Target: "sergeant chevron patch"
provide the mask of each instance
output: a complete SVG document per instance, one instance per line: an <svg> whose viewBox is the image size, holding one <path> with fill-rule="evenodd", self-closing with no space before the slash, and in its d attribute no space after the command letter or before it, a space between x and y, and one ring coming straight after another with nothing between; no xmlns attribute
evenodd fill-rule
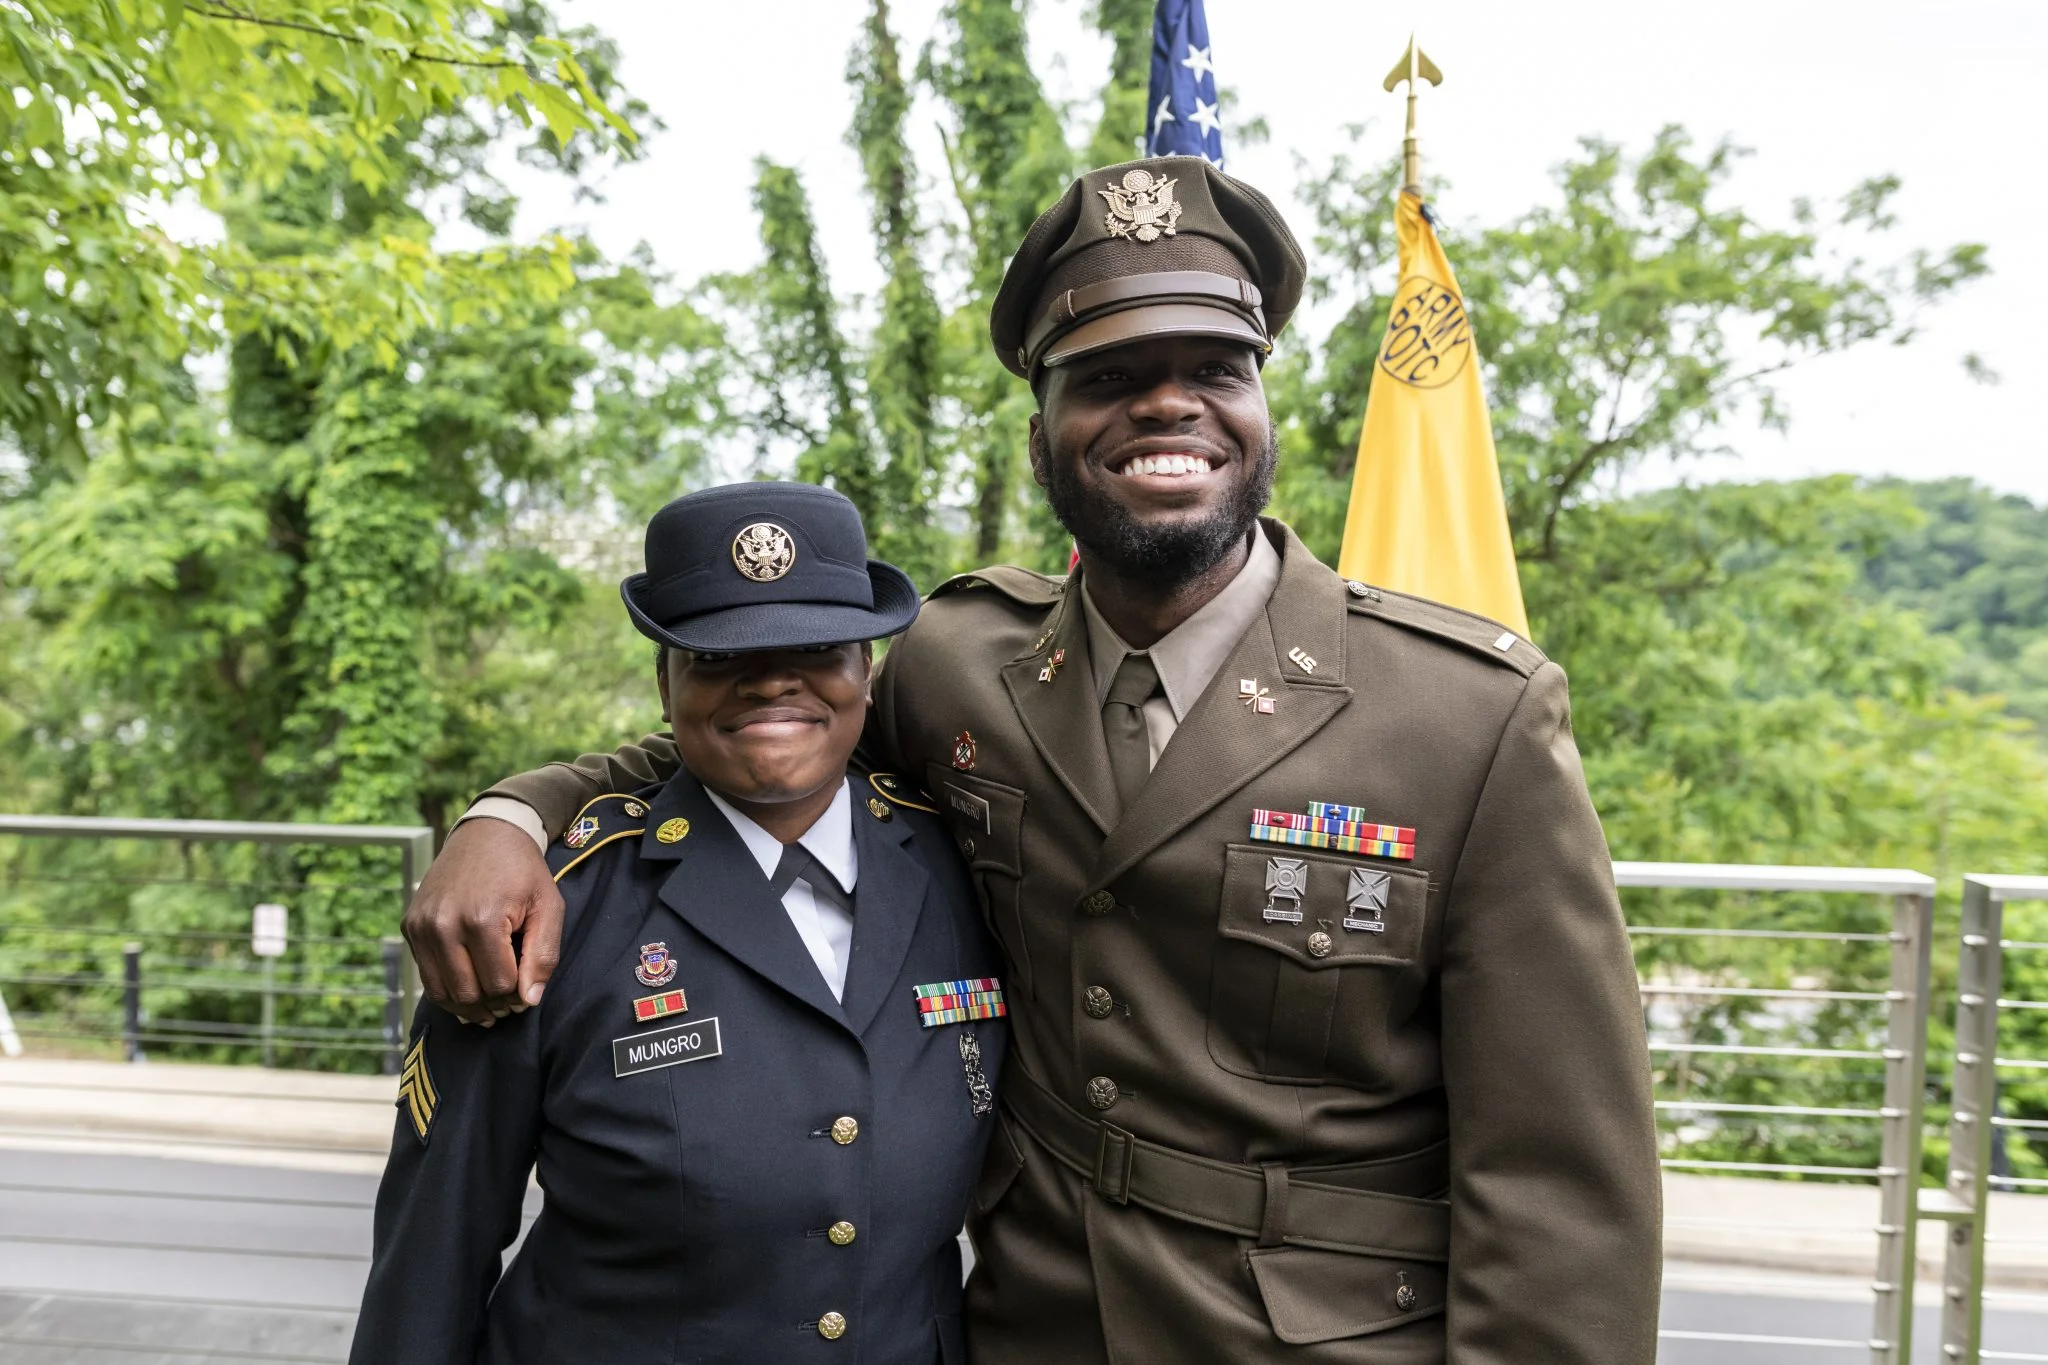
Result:
<svg viewBox="0 0 2048 1365"><path fill-rule="evenodd" d="M432 1081L424 1050L427 1035L424 1031L405 1056L401 1073L397 1105L409 1119L422 1146L428 1142L432 1124L438 1108L438 1094Z"/></svg>

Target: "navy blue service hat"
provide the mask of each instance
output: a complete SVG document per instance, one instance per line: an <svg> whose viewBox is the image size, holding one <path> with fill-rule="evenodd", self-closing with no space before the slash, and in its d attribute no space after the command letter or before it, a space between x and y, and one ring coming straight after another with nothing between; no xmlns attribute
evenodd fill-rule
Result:
<svg viewBox="0 0 2048 1365"><path fill-rule="evenodd" d="M713 487L672 500L652 517L645 536L646 571L624 579L620 593L638 630L663 645L700 652L745 652L871 640L900 633L916 618L921 602L911 578L893 565L868 559L865 534L857 509L843 494L817 485L789 482L746 482Z"/></svg>
<svg viewBox="0 0 2048 1365"><path fill-rule="evenodd" d="M1278 210L1263 194L1196 156L1151 157L1085 172L1028 230L1005 274L991 311L990 334L998 359L1012 372L1031 380L1043 369L1129 342L1173 336L1211 336L1244 342L1264 358L1298 306L1307 275L1304 254Z"/></svg>

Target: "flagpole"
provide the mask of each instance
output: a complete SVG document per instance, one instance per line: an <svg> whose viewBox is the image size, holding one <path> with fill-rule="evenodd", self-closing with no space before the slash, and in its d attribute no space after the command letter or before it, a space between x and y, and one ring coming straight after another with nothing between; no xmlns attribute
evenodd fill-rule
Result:
<svg viewBox="0 0 2048 1365"><path fill-rule="evenodd" d="M1435 87L1442 83L1442 73L1420 49L1412 33L1407 50L1386 77L1382 87L1391 94L1403 82L1407 82L1406 122L1403 146L1403 191L1420 197L1422 193L1420 174L1420 159L1417 125L1418 96L1420 84L1425 81Z"/></svg>

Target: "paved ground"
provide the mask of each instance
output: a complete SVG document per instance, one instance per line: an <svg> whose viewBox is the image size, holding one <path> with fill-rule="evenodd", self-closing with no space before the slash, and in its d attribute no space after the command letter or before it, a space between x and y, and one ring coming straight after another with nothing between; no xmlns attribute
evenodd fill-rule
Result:
<svg viewBox="0 0 2048 1365"><path fill-rule="evenodd" d="M303 1365L344 1360L367 1257L375 1176L92 1153L16 1150L0 1155L0 1360L9 1365ZM1664 1323L1669 1329L1863 1341L1869 1334L1869 1302L1857 1279L1675 1262L1670 1268ZM1836 1359L1861 1365L1861 1353L1812 1345L1744 1345L1676 1339L1666 1342L1661 1365L1811 1365ZM2033 1312L1993 1311L1987 1347L2048 1352L2048 1294ZM1922 1308L1921 1359L1931 1361L1934 1307Z"/></svg>
<svg viewBox="0 0 2048 1365"><path fill-rule="evenodd" d="M392 1080L218 1067L128 1066L19 1059L0 1062L0 1365L310 1365L344 1360L369 1253L371 1204L392 1126ZM1817 1345L1823 1339L1863 1343L1869 1336L1874 1193L1866 1187L1735 1180L1668 1175L1666 1330L1797 1339L1780 1345L1667 1337L1659 1365L1864 1365L1863 1349ZM1996 1196L1992 1227L2029 1240L2000 1250L2005 1292L2022 1297L1988 1310L1987 1349L2048 1355L2048 1199ZM1923 1266L1918 1361L1935 1361L1937 1263ZM1927 1235L1922 1253L1938 1258L1939 1235Z"/></svg>

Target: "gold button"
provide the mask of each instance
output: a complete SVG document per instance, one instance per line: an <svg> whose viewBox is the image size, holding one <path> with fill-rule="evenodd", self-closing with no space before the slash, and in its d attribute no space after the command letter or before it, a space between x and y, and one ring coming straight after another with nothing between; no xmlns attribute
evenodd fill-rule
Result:
<svg viewBox="0 0 2048 1365"><path fill-rule="evenodd" d="M828 1340L838 1340L847 1330L846 1318L838 1312L826 1312L819 1321L817 1329L820 1336Z"/></svg>
<svg viewBox="0 0 2048 1365"><path fill-rule="evenodd" d="M1329 934L1318 930L1309 936L1307 942L1307 951L1312 957L1321 958L1328 956L1333 949L1333 941Z"/></svg>
<svg viewBox="0 0 2048 1365"><path fill-rule="evenodd" d="M843 1116L836 1119L831 1126L830 1133L833 1141L842 1146L852 1144L859 1135L859 1123L851 1116Z"/></svg>
<svg viewBox="0 0 2048 1365"><path fill-rule="evenodd" d="M870 797L867 802L867 807L873 817L882 822L889 822L893 817L893 812L887 803L878 797Z"/></svg>
<svg viewBox="0 0 2048 1365"><path fill-rule="evenodd" d="M1084 993L1084 1010L1092 1018L1103 1019L1111 1016L1116 1004L1110 991L1100 986L1090 986Z"/></svg>
<svg viewBox="0 0 2048 1365"><path fill-rule="evenodd" d="M856 1236L856 1227L849 1221L841 1220L833 1224L827 1231L828 1238L836 1246L845 1246L852 1243Z"/></svg>
<svg viewBox="0 0 2048 1365"><path fill-rule="evenodd" d="M1115 1081L1107 1077L1099 1076L1088 1081L1087 1091L1090 1104L1099 1110L1108 1110L1116 1104L1119 1098L1118 1087Z"/></svg>
<svg viewBox="0 0 2048 1365"><path fill-rule="evenodd" d="M1115 897L1108 890L1096 890L1083 899L1081 907L1084 912L1092 916L1106 916L1115 908Z"/></svg>

